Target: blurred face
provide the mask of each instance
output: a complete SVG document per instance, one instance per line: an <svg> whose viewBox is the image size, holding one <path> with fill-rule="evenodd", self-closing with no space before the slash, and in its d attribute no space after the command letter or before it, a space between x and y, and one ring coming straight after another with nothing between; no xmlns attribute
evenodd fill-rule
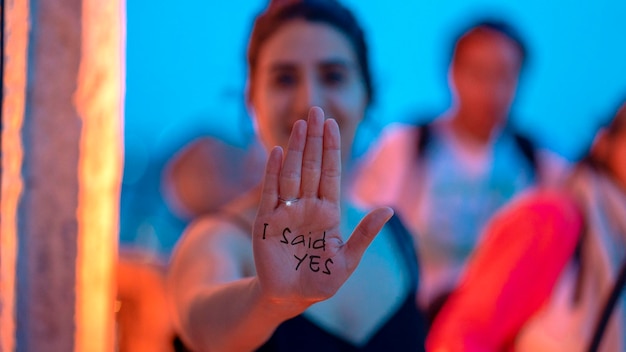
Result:
<svg viewBox="0 0 626 352"><path fill-rule="evenodd" d="M456 54L452 67L451 75L454 98L461 118L467 119L467 123L477 128L489 131L507 118L516 91L521 63L520 53L514 42L505 36L496 32L488 30L472 33L463 46Z"/></svg>
<svg viewBox="0 0 626 352"><path fill-rule="evenodd" d="M338 122L342 140L342 151L345 162L349 155L358 123L362 120L367 104L367 96L365 86L352 45L344 34L328 24L298 20L294 20L284 24L265 42L260 50L256 70L256 74L251 87L253 91L251 104L254 111L259 135L267 148L279 145L286 148L293 123L299 119L306 119L310 107L319 106L324 110L326 117L332 117Z"/></svg>

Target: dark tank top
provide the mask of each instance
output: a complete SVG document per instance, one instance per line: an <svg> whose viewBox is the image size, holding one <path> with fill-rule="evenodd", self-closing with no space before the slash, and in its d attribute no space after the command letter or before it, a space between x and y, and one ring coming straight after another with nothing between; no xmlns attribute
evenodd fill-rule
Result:
<svg viewBox="0 0 626 352"><path fill-rule="evenodd" d="M394 313L363 346L357 346L321 328L302 315L297 316L284 322L279 325L270 339L256 351L260 352L376 352L381 351L388 352L403 351L420 352L425 351L425 341L427 329L427 324L423 314L416 306L416 294L418 286L418 262L411 235L395 214L385 226L390 229L399 254L403 259L405 266L410 278L409 288L403 303ZM232 222L247 230L250 226L247 221L232 214L222 214L231 218ZM175 351L185 352L190 351L177 336L174 341Z"/></svg>
<svg viewBox="0 0 626 352"><path fill-rule="evenodd" d="M395 312L363 346L356 346L340 337L326 331L315 324L302 315L297 316L280 324L269 340L256 351L261 352L350 352L354 351L369 352L382 351L386 352L399 351L424 351L424 344L426 333L426 322L423 315L416 306L416 293L418 285L418 263L411 236L396 215L386 224L391 230L398 251L404 260L406 269L410 275L410 289L406 294L404 302Z"/></svg>

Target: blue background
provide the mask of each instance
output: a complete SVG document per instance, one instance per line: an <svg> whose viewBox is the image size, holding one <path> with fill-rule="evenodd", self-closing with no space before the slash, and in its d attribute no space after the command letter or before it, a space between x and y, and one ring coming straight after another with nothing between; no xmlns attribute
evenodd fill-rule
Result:
<svg viewBox="0 0 626 352"><path fill-rule="evenodd" d="M449 105L446 71L451 35L472 16L486 12L501 14L516 25L529 47L530 61L522 76L513 114L516 125L531 135L539 145L553 150L574 161L586 150L597 127L617 106L619 99L626 97L626 0L569 1L565 0L469 1L456 0L420 1L369 1L343 0L363 23L369 43L377 99L368 116L373 132L392 121L415 121L421 114L443 111ZM190 1L135 0L127 2L127 67L125 121L126 161L122 199L121 244L136 244L167 255L185 223L172 217L162 203L159 193L160 172L165 161L188 140L199 135L212 135L234 144L244 145L252 132L243 97L245 82L245 49L252 19L266 3L258 0ZM375 134L363 138L367 143Z"/></svg>

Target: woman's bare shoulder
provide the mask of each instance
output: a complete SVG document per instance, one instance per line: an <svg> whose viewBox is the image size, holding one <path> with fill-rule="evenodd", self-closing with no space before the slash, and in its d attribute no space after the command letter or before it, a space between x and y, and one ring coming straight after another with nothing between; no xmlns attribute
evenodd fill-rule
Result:
<svg viewBox="0 0 626 352"><path fill-rule="evenodd" d="M174 275L185 275L185 273L192 272L208 281L223 282L237 279L254 274L254 262L251 237L252 223L249 215L254 213L254 209L243 209L240 213L235 214L225 211L201 217L190 224L179 241L172 256L170 266Z"/></svg>

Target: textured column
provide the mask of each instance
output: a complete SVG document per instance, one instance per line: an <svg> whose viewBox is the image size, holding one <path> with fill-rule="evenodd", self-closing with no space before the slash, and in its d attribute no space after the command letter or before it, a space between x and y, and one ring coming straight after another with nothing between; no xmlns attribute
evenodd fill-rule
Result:
<svg viewBox="0 0 626 352"><path fill-rule="evenodd" d="M7 6L7 50L4 82L6 102L3 106L2 185L2 242L1 255L2 291L1 295L2 349L8 351L112 351L114 330L114 262L116 257L120 183L122 168L123 44L125 19L122 0L9 0ZM22 35L22 27L8 24L21 22L30 25L29 36Z"/></svg>
<svg viewBox="0 0 626 352"><path fill-rule="evenodd" d="M77 173L81 122L73 103L73 96L76 90L81 48L81 0L30 0L30 33L28 43L26 103L22 132L23 156L22 175L24 188L18 207L18 240L16 312L17 332L17 351L74 351L75 280L78 226L76 214L78 202L78 182Z"/></svg>

